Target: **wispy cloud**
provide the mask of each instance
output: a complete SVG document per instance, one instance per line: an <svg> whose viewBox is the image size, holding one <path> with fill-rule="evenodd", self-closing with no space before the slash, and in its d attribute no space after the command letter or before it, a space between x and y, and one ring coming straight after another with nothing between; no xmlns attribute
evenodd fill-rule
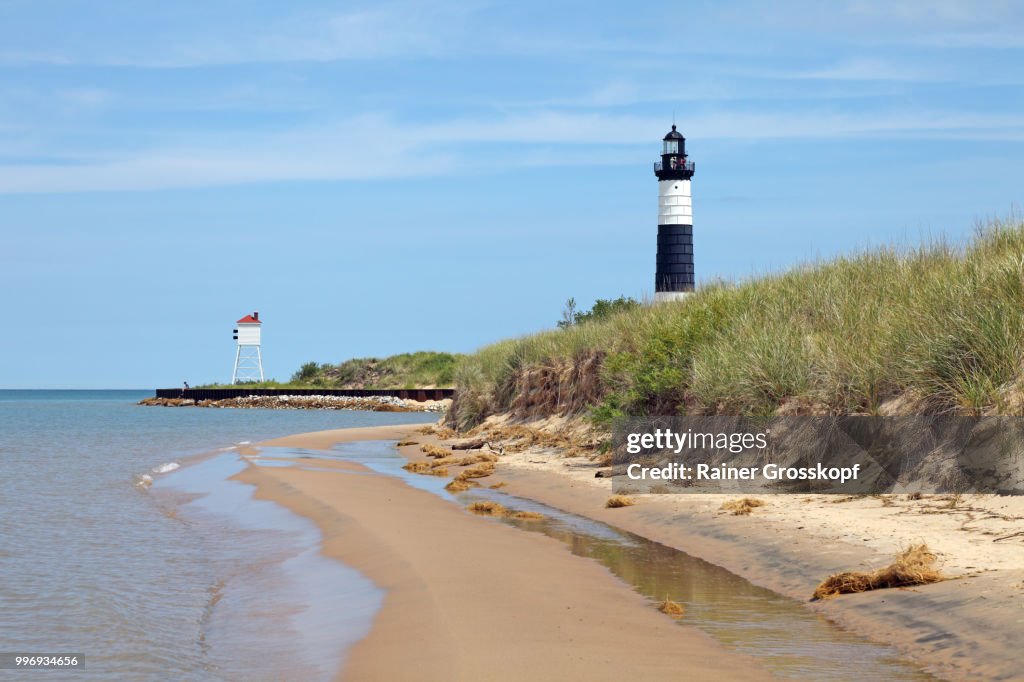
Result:
<svg viewBox="0 0 1024 682"><path fill-rule="evenodd" d="M0 167L0 193L123 191L303 180L336 181L486 172L536 165L583 165L595 163L633 163L637 154L616 152L615 146L653 146L664 132L664 117L546 111L494 119L461 117L437 122L401 124L389 115L366 115L342 121L335 125L269 134L240 134L225 138L206 137L99 159L93 156L63 163L8 164ZM680 125L689 137L703 141L742 140L858 138L887 138L1024 140L1024 116L948 112L876 114L802 113L740 113L720 112L680 118ZM401 145L395 145L395 131L401 131Z"/></svg>

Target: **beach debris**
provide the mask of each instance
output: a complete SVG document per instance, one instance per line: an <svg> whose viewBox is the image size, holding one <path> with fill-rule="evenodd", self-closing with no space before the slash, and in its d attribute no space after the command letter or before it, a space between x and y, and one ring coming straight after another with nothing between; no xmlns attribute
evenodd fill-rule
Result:
<svg viewBox="0 0 1024 682"><path fill-rule="evenodd" d="M632 498L624 495L613 495L606 500L605 507L608 508L620 508L634 505L636 501Z"/></svg>
<svg viewBox="0 0 1024 682"><path fill-rule="evenodd" d="M421 451L429 457L436 458L445 458L453 455L452 451L448 449L431 443L427 443L420 446Z"/></svg>
<svg viewBox="0 0 1024 682"><path fill-rule="evenodd" d="M504 481L503 481L496 483L489 486L488 485L489 489L495 490L506 487L508 483Z"/></svg>
<svg viewBox="0 0 1024 682"><path fill-rule="evenodd" d="M507 508L497 502L489 501L476 501L467 506L468 510L477 514L495 516L505 516L509 513Z"/></svg>
<svg viewBox="0 0 1024 682"><path fill-rule="evenodd" d="M445 486L445 489L452 493L463 492L477 486L474 482L467 480L455 478Z"/></svg>
<svg viewBox="0 0 1024 682"><path fill-rule="evenodd" d="M489 476L493 474L496 468L494 463L490 462L484 462L462 471L456 478L464 480L475 478L481 478Z"/></svg>
<svg viewBox="0 0 1024 682"><path fill-rule="evenodd" d="M402 440L397 443L397 447L403 447L408 446L419 445L418 441L410 440Z"/></svg>
<svg viewBox="0 0 1024 682"><path fill-rule="evenodd" d="M466 466L483 462L498 462L498 456L488 453L477 453L477 454L466 456L458 460L457 461L460 466Z"/></svg>
<svg viewBox="0 0 1024 682"><path fill-rule="evenodd" d="M513 519L526 520L541 520L545 518L545 516L539 512L527 511L516 511L511 515Z"/></svg>
<svg viewBox="0 0 1024 682"><path fill-rule="evenodd" d="M830 598L841 594L858 593L870 590L930 584L947 579L934 567L937 557L924 543L911 546L901 552L889 566L870 572L851 571L834 574L825 580L815 589L812 600Z"/></svg>
<svg viewBox="0 0 1024 682"><path fill-rule="evenodd" d="M730 512L731 515L750 515L754 508L765 506L765 502L759 499L746 497L735 500L728 501L722 504L720 510Z"/></svg>
<svg viewBox="0 0 1024 682"><path fill-rule="evenodd" d="M419 461L415 462L408 462L401 468L411 473L430 473L432 468L431 463L426 461Z"/></svg>
<svg viewBox="0 0 1024 682"><path fill-rule="evenodd" d="M453 450L462 450L479 449L489 445L486 439L481 437L482 438L477 438L466 441L452 443L450 446Z"/></svg>
<svg viewBox="0 0 1024 682"><path fill-rule="evenodd" d="M675 619L681 618L685 614L685 609L683 605L677 602L673 601L666 594L666 598L658 604L657 609L661 612Z"/></svg>
<svg viewBox="0 0 1024 682"><path fill-rule="evenodd" d="M450 440L456 436L456 432L449 428L444 426L428 425L419 430L419 433L426 435L434 435L443 440Z"/></svg>

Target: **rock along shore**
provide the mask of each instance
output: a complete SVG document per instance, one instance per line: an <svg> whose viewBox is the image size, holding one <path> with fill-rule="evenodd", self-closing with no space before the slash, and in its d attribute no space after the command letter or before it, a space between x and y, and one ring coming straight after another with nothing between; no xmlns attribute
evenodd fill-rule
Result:
<svg viewBox="0 0 1024 682"><path fill-rule="evenodd" d="M243 408L278 409L321 409L399 412L445 412L451 400L427 401L422 402L390 396L372 396L362 397L319 395L276 395L274 396L248 396L218 400L197 400L182 398L163 398L151 397L140 401L138 405L174 407Z"/></svg>

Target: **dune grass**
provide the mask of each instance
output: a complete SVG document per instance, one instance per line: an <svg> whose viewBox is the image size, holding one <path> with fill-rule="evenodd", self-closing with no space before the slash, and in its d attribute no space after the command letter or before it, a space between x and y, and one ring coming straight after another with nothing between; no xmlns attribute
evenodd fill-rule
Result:
<svg viewBox="0 0 1024 682"><path fill-rule="evenodd" d="M449 422L466 429L491 414L511 411L524 401L552 412L587 411L600 423L620 414L769 414L786 404L820 412L873 414L886 399L903 394L920 396L929 411L978 414L984 411L1020 412L1021 401L1008 401L1009 389L1020 376L1024 338L1024 223L1017 218L989 223L965 247L937 241L912 249L880 248L734 284L719 283L703 286L684 302L639 306L600 320L491 344L459 360L454 373L459 394ZM596 374L596 385L582 391L580 387L587 374Z"/></svg>
<svg viewBox="0 0 1024 682"><path fill-rule="evenodd" d="M421 351L394 355L383 358L354 358L335 365L312 362L304 364L292 377L293 382L329 387L380 388L450 387L453 383L455 366L459 356L443 352Z"/></svg>

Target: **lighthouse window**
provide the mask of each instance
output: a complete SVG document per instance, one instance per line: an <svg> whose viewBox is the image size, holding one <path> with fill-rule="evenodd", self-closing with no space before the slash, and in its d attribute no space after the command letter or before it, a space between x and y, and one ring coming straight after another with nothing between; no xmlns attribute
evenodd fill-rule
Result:
<svg viewBox="0 0 1024 682"><path fill-rule="evenodd" d="M664 143L664 154L674 154L678 153L678 140L665 140Z"/></svg>

